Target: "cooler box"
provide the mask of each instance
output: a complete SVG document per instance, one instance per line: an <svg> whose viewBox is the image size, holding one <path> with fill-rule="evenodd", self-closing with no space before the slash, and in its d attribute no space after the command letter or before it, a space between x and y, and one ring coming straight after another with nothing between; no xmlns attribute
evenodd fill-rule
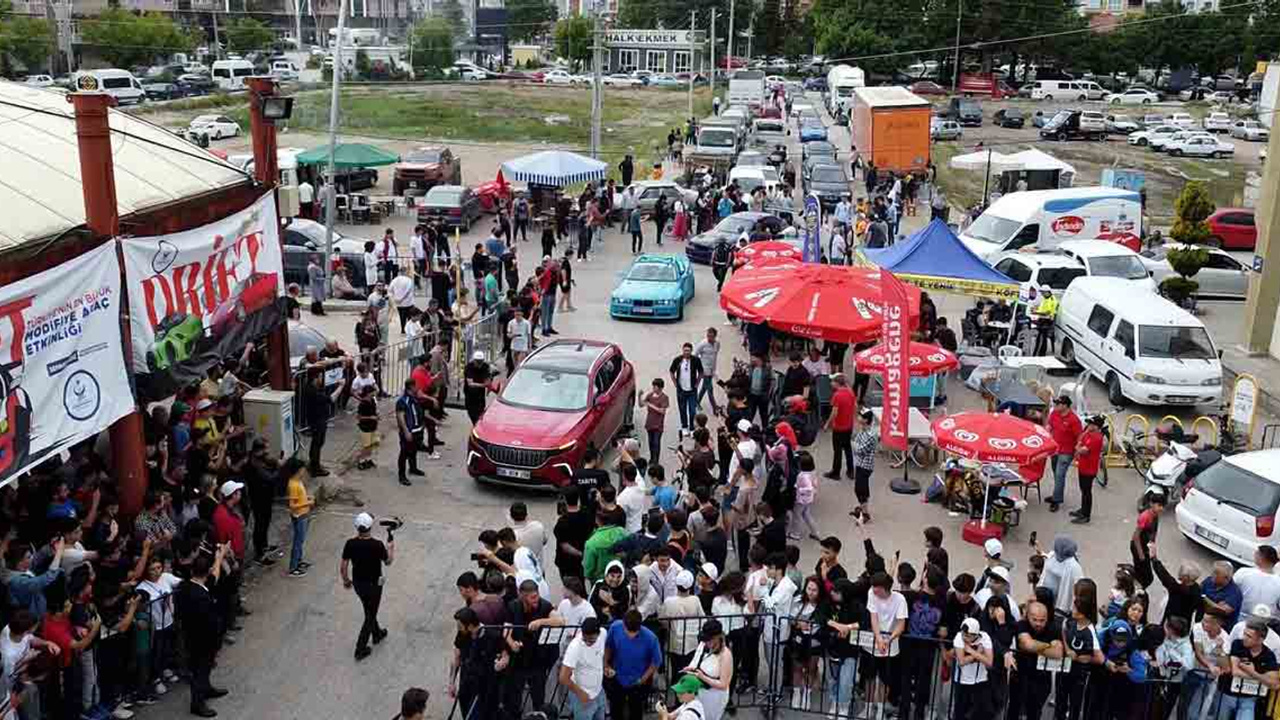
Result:
<svg viewBox="0 0 1280 720"><path fill-rule="evenodd" d="M283 458L293 456L297 448L296 431L294 420L294 392L265 389L254 389L243 396L244 413L246 426L254 437L261 437L266 441L268 450L272 457Z"/></svg>

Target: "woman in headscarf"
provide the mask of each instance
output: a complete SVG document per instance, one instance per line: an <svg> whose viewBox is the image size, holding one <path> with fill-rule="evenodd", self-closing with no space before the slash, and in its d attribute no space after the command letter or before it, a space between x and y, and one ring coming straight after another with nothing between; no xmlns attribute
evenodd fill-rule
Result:
<svg viewBox="0 0 1280 720"><path fill-rule="evenodd" d="M994 653L993 671L990 675L993 707L1003 707L1008 692L1007 673L1015 667L1016 638L1015 624L1007 596L992 595L988 600L979 617L981 629L991 637Z"/></svg>
<svg viewBox="0 0 1280 720"><path fill-rule="evenodd" d="M794 453L799 449L796 433L790 423L783 421L775 425L777 440L766 453L770 464L768 481L763 499L771 505L775 517L786 519L795 502L795 489L791 464L795 461ZM788 537L793 540L798 540L800 536L789 532ZM789 520L786 527L790 527Z"/></svg>
<svg viewBox="0 0 1280 720"><path fill-rule="evenodd" d="M603 579L595 584L590 594L589 601L596 614L601 620L602 626L606 627L615 620L621 620L631 605L631 592L625 581L626 573L623 564L616 559L609 562Z"/></svg>
<svg viewBox="0 0 1280 720"><path fill-rule="evenodd" d="M1072 615L1075 583L1084 576L1083 570L1076 556L1078 547L1075 541L1064 535L1060 535L1054 541L1053 552L1046 557L1044 568L1038 585L1049 590L1053 596L1053 607L1057 616L1067 618Z"/></svg>
<svg viewBox="0 0 1280 720"><path fill-rule="evenodd" d="M820 606L814 617L814 622L818 629L819 636L826 648L828 668L826 693L830 701L829 713L846 718L852 705L857 666L859 647L855 640L860 629L869 627L865 602L859 599L859 593L853 582L847 578L836 579L828 602Z"/></svg>
<svg viewBox="0 0 1280 720"><path fill-rule="evenodd" d="M729 692L733 676L733 654L727 646L724 630L720 621L711 618L703 624L699 634L700 643L696 649L688 666L682 669L683 673L695 677L702 682L704 687L697 693L705 714L702 720L721 720L729 700Z"/></svg>

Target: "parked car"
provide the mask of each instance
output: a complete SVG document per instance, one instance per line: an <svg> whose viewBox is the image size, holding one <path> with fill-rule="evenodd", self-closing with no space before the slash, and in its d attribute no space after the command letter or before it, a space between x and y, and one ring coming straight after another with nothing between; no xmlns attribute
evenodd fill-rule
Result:
<svg viewBox="0 0 1280 720"><path fill-rule="evenodd" d="M461 159L453 153L450 148L439 146L423 146L402 155L401 161L394 166L392 194L398 196L410 191L420 190L424 192L438 184L462 185Z"/></svg>
<svg viewBox="0 0 1280 720"><path fill-rule="evenodd" d="M226 116L218 115L201 115L192 120L188 127L188 133L207 135L211 139L217 140L227 137L234 137L239 135L240 129L238 123Z"/></svg>
<svg viewBox="0 0 1280 720"><path fill-rule="evenodd" d="M1159 153L1167 151L1170 145L1175 143L1179 143L1188 138L1198 134L1202 134L1202 131L1196 130L1180 130L1171 134L1152 137L1149 148Z"/></svg>
<svg viewBox="0 0 1280 720"><path fill-rule="evenodd" d="M343 194L356 191L370 189L376 186L378 182L378 171L373 168L344 168L335 168L335 174L333 182L338 194ZM322 171L322 182L328 178L327 169Z"/></svg>
<svg viewBox="0 0 1280 720"><path fill-rule="evenodd" d="M628 74L622 73L615 73L603 77L602 83L607 86L638 87L644 84L642 81Z"/></svg>
<svg viewBox="0 0 1280 720"><path fill-rule="evenodd" d="M481 204L479 199L469 187L458 185L436 185L430 189L419 204L418 211L419 222L425 223L434 219L440 220L448 227L458 227L464 232L468 232L472 224L481 217Z"/></svg>
<svg viewBox="0 0 1280 720"><path fill-rule="evenodd" d="M178 77L175 83L181 91L184 97L200 96L212 93L216 85L212 78L205 74L198 74L188 73Z"/></svg>
<svg viewBox="0 0 1280 720"><path fill-rule="evenodd" d="M820 92L825 92L828 88L826 77L818 76L820 77L812 77L804 79L803 86L805 91Z"/></svg>
<svg viewBox="0 0 1280 720"><path fill-rule="evenodd" d="M148 100L156 101L180 98L184 96L182 89L177 84L171 83L160 83L151 82L141 84Z"/></svg>
<svg viewBox="0 0 1280 720"><path fill-rule="evenodd" d="M1137 122L1133 121L1128 115L1118 114L1108 114L1105 119L1105 125L1108 133L1115 134L1129 134L1138 131L1140 128Z"/></svg>
<svg viewBox="0 0 1280 720"><path fill-rule="evenodd" d="M1230 115L1224 112L1212 112L1207 115L1203 121L1204 131L1221 133L1230 131L1232 123Z"/></svg>
<svg viewBox="0 0 1280 720"><path fill-rule="evenodd" d="M1225 299L1242 300L1247 296L1250 268L1233 257L1225 251L1214 248L1208 248L1209 256L1204 266L1196 273L1194 280L1199 284L1198 295L1204 299ZM1143 251L1142 256L1144 264L1150 272L1157 286L1165 279L1179 275L1172 269L1167 259L1167 254L1170 249L1188 247L1174 242L1165 244Z"/></svg>
<svg viewBox="0 0 1280 720"><path fill-rule="evenodd" d="M956 121L965 126L981 126L983 119L981 107L976 100L966 97L952 97L943 113L944 117Z"/></svg>
<svg viewBox="0 0 1280 720"><path fill-rule="evenodd" d="M1175 133L1180 132L1178 127L1172 125L1160 124L1162 125L1147 126L1146 129L1129 134L1127 141L1130 145L1149 146L1154 139L1161 138L1165 139Z"/></svg>
<svg viewBox="0 0 1280 720"><path fill-rule="evenodd" d="M1156 126L1168 124L1164 115L1157 113L1145 113L1140 118L1138 122L1145 129L1151 128Z"/></svg>
<svg viewBox="0 0 1280 720"><path fill-rule="evenodd" d="M687 85L687 80L683 83L672 74L657 74L649 78L649 86L660 87L678 87Z"/></svg>
<svg viewBox="0 0 1280 720"><path fill-rule="evenodd" d="M1132 87L1120 93L1114 93L1106 96L1105 101L1110 104L1135 104L1148 105L1159 101L1159 96L1153 91L1141 88Z"/></svg>
<svg viewBox="0 0 1280 720"><path fill-rule="evenodd" d="M691 206L697 199L698 195L697 191L685 188L672 180L659 180L655 181L640 181L632 184L638 205L644 213L650 213L656 204L659 197L665 197L668 210L676 200L681 200L687 205Z"/></svg>
<svg viewBox="0 0 1280 720"><path fill-rule="evenodd" d="M1032 97L1033 90L1036 86L1036 83L1027 83L1018 87L1017 92L1017 97L1028 99Z"/></svg>
<svg viewBox="0 0 1280 720"><path fill-rule="evenodd" d="M1093 112L1086 113L1078 110L1067 110L1059 113L1041 128L1040 133L1041 137L1060 141L1074 139L1103 140L1106 136L1106 130L1105 121L1099 113Z"/></svg>
<svg viewBox="0 0 1280 720"><path fill-rule="evenodd" d="M635 370L617 345L597 340L557 339L540 345L516 368L474 428L468 440L467 471L474 480L521 486L559 489L570 485L588 447L607 448L622 429L630 427L636 402Z"/></svg>
<svg viewBox="0 0 1280 720"><path fill-rule="evenodd" d="M1226 90L1218 90L1210 94L1206 99L1211 103L1224 105L1233 104L1236 100L1236 96L1235 92Z"/></svg>
<svg viewBox="0 0 1280 720"><path fill-rule="evenodd" d="M1248 141L1265 142L1269 140L1269 130L1257 120L1239 120L1232 124L1230 131L1230 135L1234 138L1244 139Z"/></svg>
<svg viewBox="0 0 1280 720"><path fill-rule="evenodd" d="M1191 114L1183 112L1176 112L1169 115L1166 122L1184 129L1195 129L1197 123Z"/></svg>
<svg viewBox="0 0 1280 720"><path fill-rule="evenodd" d="M1073 260L1086 269L1088 276L1117 277L1130 281L1144 293L1154 293L1157 287L1138 253L1122 244L1102 239L1063 241L1054 251Z"/></svg>
<svg viewBox="0 0 1280 720"><path fill-rule="evenodd" d="M923 80L912 83L908 88L912 93L917 95L930 96L940 96L948 94L947 90L937 83L931 81Z"/></svg>
<svg viewBox="0 0 1280 720"><path fill-rule="evenodd" d="M930 125L930 135L932 140L938 141L957 140L963 137L963 130L960 124L953 120L945 120L938 118L932 118Z"/></svg>
<svg viewBox="0 0 1280 720"><path fill-rule="evenodd" d="M1025 121L1025 116L1021 109L1015 108L1002 108L993 115L993 121L998 127L1009 128L1020 128L1024 127Z"/></svg>
<svg viewBox="0 0 1280 720"><path fill-rule="evenodd" d="M1179 141L1169 141L1164 150L1173 156L1208 157L1217 159L1233 155L1235 148L1234 144L1224 141L1209 133L1199 132Z"/></svg>
<svg viewBox="0 0 1280 720"><path fill-rule="evenodd" d="M323 224L300 218L295 218L282 228L284 280L286 284L295 283L305 286L308 282L307 269L312 256L324 253L326 240L326 229ZM352 236L345 236L335 229L333 241L334 260L340 260L350 271L349 278L356 289L366 290L363 256L366 239Z"/></svg>
<svg viewBox="0 0 1280 720"><path fill-rule="evenodd" d="M1229 250L1252 250L1256 247L1257 233L1254 208L1219 208L1206 219L1211 235L1206 244Z"/></svg>
<svg viewBox="0 0 1280 720"><path fill-rule="evenodd" d="M1027 288L1034 287L1039 292L1049 288L1060 295L1073 280L1086 275L1088 270L1072 259L1056 253L1026 252L1016 250L1002 253L994 259L993 265L996 270L1021 284L1023 296L1027 294Z"/></svg>
<svg viewBox="0 0 1280 720"><path fill-rule="evenodd" d="M684 305L693 299L695 292L694 274L688 256L643 254L634 259L615 287L610 297L609 314L614 318L665 319L683 320L684 315Z"/></svg>
<svg viewBox="0 0 1280 720"><path fill-rule="evenodd" d="M786 226L786 222L776 215L763 212L739 212L722 219L710 230L691 238L686 248L686 255L693 264L710 264L712 254L716 246L723 243L735 243L744 232L750 233L758 227L765 229L772 236L779 237Z"/></svg>
<svg viewBox="0 0 1280 720"><path fill-rule="evenodd" d="M51 75L43 74L27 75L23 81L26 85L45 88L54 86L55 82Z"/></svg>
<svg viewBox="0 0 1280 720"><path fill-rule="evenodd" d="M579 76L574 75L563 69L554 69L545 72L543 75L543 82L549 84L581 84L585 80Z"/></svg>
<svg viewBox="0 0 1280 720"><path fill-rule="evenodd" d="M1189 484L1182 499L1175 508L1176 523L1179 531L1188 539L1237 564L1253 566L1255 552L1259 546L1277 544L1276 517L1280 504L1280 449L1273 448L1225 456L1196 475Z"/></svg>

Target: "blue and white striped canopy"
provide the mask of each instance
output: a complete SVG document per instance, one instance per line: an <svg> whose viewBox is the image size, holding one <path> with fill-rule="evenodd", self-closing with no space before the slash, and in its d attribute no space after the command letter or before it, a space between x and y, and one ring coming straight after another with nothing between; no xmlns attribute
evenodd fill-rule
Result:
<svg viewBox="0 0 1280 720"><path fill-rule="evenodd" d="M502 170L507 179L532 184L561 187L583 182L603 180L606 175L606 163L568 151L550 150L536 153L503 163Z"/></svg>

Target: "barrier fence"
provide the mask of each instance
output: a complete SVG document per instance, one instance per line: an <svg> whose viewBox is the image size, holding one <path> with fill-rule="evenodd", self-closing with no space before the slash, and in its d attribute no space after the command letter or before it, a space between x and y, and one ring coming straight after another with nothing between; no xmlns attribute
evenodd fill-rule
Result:
<svg viewBox="0 0 1280 720"><path fill-rule="evenodd" d="M761 615L715 616L725 630L724 647L733 657L733 679L727 697L699 696L707 709L757 709L769 716L818 717L856 720L919 719L986 720L999 717L1032 720L1170 720L1231 719L1246 717L1234 709L1241 700L1258 705L1259 717L1272 717L1278 703L1265 686L1246 680L1228 679L1233 695L1225 696L1207 671L1149 665L1139 672L1112 671L1108 666L1048 657L995 644L991 669L959 666L954 641L905 635L886 647L878 647L871 631L855 631L844 637L802 619ZM575 714L566 686L560 683L560 661L578 627L560 626L537 630L537 649L523 658L512 657L501 671L488 661L470 674L464 662L449 720L525 717L528 712L543 711L547 718L592 716ZM659 700L671 710L680 704L671 689L687 666L713 652L702 644L673 646L673 637L681 644L711 617L648 619L643 626L658 636L664 664L649 683L624 687L614 678L604 678L605 706L612 718L628 696L641 695L647 711ZM476 637L492 632L489 642L510 649L501 639L525 626L481 626ZM603 622L599 642L605 642L607 630Z"/></svg>

